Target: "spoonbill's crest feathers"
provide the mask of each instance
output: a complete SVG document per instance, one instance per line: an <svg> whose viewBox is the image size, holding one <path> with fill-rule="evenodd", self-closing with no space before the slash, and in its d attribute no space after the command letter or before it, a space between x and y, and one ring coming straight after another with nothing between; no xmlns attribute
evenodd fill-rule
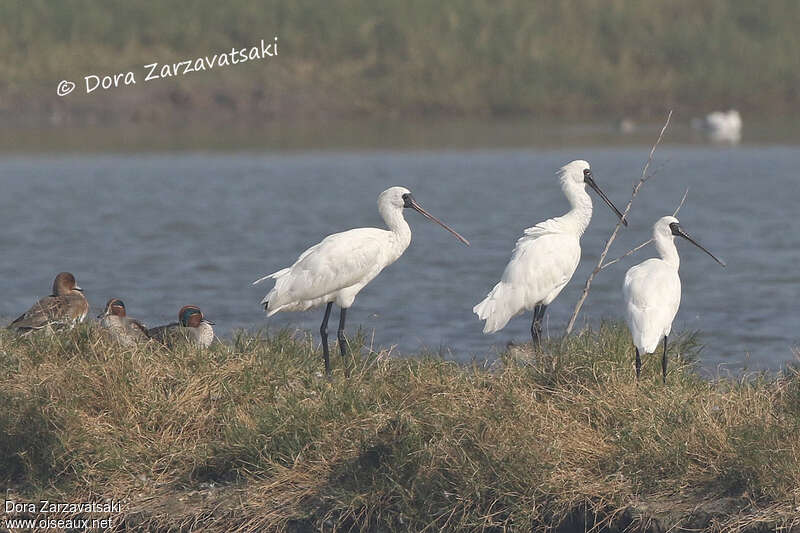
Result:
<svg viewBox="0 0 800 533"><path fill-rule="evenodd" d="M679 224L679 220L673 216L663 216L654 224L653 229L653 239L656 239L657 235L661 235L665 237L669 237L674 236L670 227L671 224L675 223Z"/></svg>
<svg viewBox="0 0 800 533"><path fill-rule="evenodd" d="M408 189L400 186L395 186L387 189L379 194L377 201L379 211L385 207L389 207L397 209L401 209L405 207L405 201L403 196L412 192Z"/></svg>
<svg viewBox="0 0 800 533"><path fill-rule="evenodd" d="M590 170L591 168L588 162L584 160L574 160L560 168L557 172L560 181L563 185L569 182L576 183L584 183L584 170Z"/></svg>

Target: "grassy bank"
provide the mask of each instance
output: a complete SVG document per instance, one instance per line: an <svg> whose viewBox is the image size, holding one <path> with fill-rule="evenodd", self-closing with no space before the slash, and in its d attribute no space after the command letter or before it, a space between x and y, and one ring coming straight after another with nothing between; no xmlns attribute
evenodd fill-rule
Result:
<svg viewBox="0 0 800 533"><path fill-rule="evenodd" d="M620 325L605 325L555 344L535 357L520 349L490 367L463 367L433 358L392 358L386 352L370 353L356 340L353 347L362 353L348 381L338 365L330 382L320 375L320 355L308 339L284 333L262 338L245 335L206 351L187 348L169 353L152 345L129 351L108 343L86 325L59 338L17 339L2 331L0 340L0 481L16 501L86 501L105 498L125 499L122 517L132 529L205 528L212 531L285 530L519 530L602 526L644 528L674 524L730 530L797 524L800 493L800 382L796 379L708 382L696 377L685 357L675 354L667 385L660 385L658 361L647 358L641 383L634 383L628 334ZM673 349L689 356L697 346L686 338Z"/></svg>
<svg viewBox="0 0 800 533"><path fill-rule="evenodd" d="M36 116L52 123L156 122L270 120L289 118L443 115L474 116L523 114L575 118L634 116L658 118L670 107L682 116L732 106L760 116L780 116L797 110L800 99L800 39L794 23L800 18L800 4L791 0L638 2L634 0L544 2L467 0L453 3L346 0L319 2L315 0L258 2L197 0L189 2L65 0L54 4L45 0L3 2L0 6L0 46L5 52L0 68L0 113L5 118L32 122ZM277 35L280 57L145 83L143 65L156 61L163 64L250 46ZM111 74L135 70L138 85L80 95L83 76ZM56 83L63 79L76 81L80 88L64 99L55 96Z"/></svg>

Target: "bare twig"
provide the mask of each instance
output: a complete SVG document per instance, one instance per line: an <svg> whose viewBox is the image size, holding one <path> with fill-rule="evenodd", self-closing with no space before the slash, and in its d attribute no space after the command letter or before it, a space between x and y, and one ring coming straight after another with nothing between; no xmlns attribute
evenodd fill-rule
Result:
<svg viewBox="0 0 800 533"><path fill-rule="evenodd" d="M601 271L624 258L629 256L644 247L653 242L652 237L646 241L642 243L631 249L624 254L614 259L599 265L599 271ZM687 187L681 200L678 206L672 215L676 217L678 213L684 204L688 194L689 188Z"/></svg>
<svg viewBox="0 0 800 533"><path fill-rule="evenodd" d="M583 304L588 296L592 282L596 274L602 270L602 266L606 256L622 225L622 219L616 225L603 250L599 258L597 265L590 274L586 282L580 298L576 305L570 320L566 329L566 334L570 334L573 328ZM652 147L647 160L643 168L641 176L637 183L633 187L630 200L628 202L623 212L623 218L627 217L632 204L642 185L648 181L652 176L648 172L650 166L656 149L662 140L671 118L672 114L672 109L668 114L665 122L656 141Z"/></svg>
<svg viewBox="0 0 800 533"><path fill-rule="evenodd" d="M687 187L681 200L678 206L675 211L674 211L672 216L676 217L680 210L683 206L687 197L689 190L689 188Z"/></svg>
<svg viewBox="0 0 800 533"><path fill-rule="evenodd" d="M624 254L599 266L598 271L601 271L622 259L631 255L637 251L653 242L653 239L651 238L635 247L630 250Z"/></svg>

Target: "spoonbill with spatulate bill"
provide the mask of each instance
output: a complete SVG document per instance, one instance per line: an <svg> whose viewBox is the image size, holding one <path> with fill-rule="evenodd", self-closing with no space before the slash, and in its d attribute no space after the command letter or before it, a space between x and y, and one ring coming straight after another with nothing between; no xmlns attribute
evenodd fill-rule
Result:
<svg viewBox="0 0 800 533"><path fill-rule="evenodd" d="M581 256L580 238L588 226L592 213L592 200L584 188L588 184L619 217L624 225L628 225L621 213L595 183L589 163L583 160L575 160L562 167L558 173L562 189L571 206L571 210L563 216L549 219L525 230L523 235L517 242L511 258L500 280L482 302L474 306L473 311L481 320L485 320L484 333L494 333L504 328L510 319L524 311L533 310L531 334L534 345L540 344L541 325L547 307L557 296L573 276Z"/></svg>
<svg viewBox="0 0 800 533"><path fill-rule="evenodd" d="M641 370L641 354L654 353L663 338L662 371L662 381L666 383L667 367L667 338L671 331L672 322L679 308L681 296L681 284L678 272L680 261L674 241L674 236L679 236L687 240L705 252L724 268L724 263L686 233L674 216L664 216L656 222L653 229L653 239L660 258L652 258L630 268L626 274L623 286L623 293L626 306L626 321L631 332L635 349L636 376L638 380Z"/></svg>
<svg viewBox="0 0 800 533"><path fill-rule="evenodd" d="M378 196L378 211L389 229L359 228L330 235L301 254L293 265L256 280L254 285L271 278L276 280L274 286L261 302L269 317L280 311L302 311L326 304L325 312L320 329L326 375L330 375L330 368L327 326L333 303L341 308L337 335L343 362L346 358L347 348L344 332L347 309L353 305L357 293L386 267L396 261L411 243L411 230L403 215L403 208L411 208L440 225L468 246L468 241L444 223L423 209L416 201L409 190L403 187L391 187Z"/></svg>

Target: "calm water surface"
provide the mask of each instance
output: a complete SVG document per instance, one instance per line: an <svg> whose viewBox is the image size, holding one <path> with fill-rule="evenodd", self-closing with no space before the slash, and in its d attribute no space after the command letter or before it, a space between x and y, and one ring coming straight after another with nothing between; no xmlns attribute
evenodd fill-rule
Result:
<svg viewBox="0 0 800 533"><path fill-rule="evenodd" d="M361 326L378 346L396 346L400 353L429 348L461 361L489 358L509 340L524 341L529 337L529 316L515 318L501 333L485 337L471 309L498 280L522 229L546 218L561 215L568 207L553 173L572 158L589 159L599 185L622 209L650 147L450 151L245 153L235 154L0 156L0 215L4 229L0 234L0 316L10 320L49 291L55 272L74 271L96 314L110 296L123 298L131 315L153 325L174 320L180 305L199 304L223 336L235 329L297 327L317 332L323 310L282 314L266 320L258 304L270 285L250 286L251 280L291 264L300 252L330 233L367 225L382 225L376 209L376 195L391 185L407 185L421 204L472 241L469 249L414 212L407 213L414 240L404 255L361 292L347 318L350 333ZM621 233L610 253L615 257L649 237L654 220L673 211L687 186L691 192L679 218L686 229L729 265L725 270L688 243L679 242L683 298L673 331L702 330L702 362L706 370L777 369L793 359L792 347L800 345L800 232L796 220L800 190L800 149L792 147L755 147L665 146L657 153L657 175L643 189L632 209L629 228ZM594 195L595 215L582 241L583 258L573 280L549 309L546 329L553 336L562 332L584 282L615 222L613 214ZM623 317L621 286L626 268L656 253L649 246L599 275L584 309L582 323Z"/></svg>

